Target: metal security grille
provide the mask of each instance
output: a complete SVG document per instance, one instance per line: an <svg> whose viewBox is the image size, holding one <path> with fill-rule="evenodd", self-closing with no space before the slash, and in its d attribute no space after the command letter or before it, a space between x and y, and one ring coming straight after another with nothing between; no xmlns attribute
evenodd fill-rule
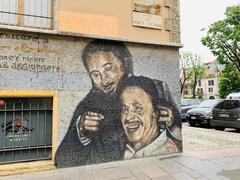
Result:
<svg viewBox="0 0 240 180"><path fill-rule="evenodd" d="M0 98L0 164L12 162L29 161L36 160L51 159L52 143L52 98Z"/></svg>
<svg viewBox="0 0 240 180"><path fill-rule="evenodd" d="M53 29L53 12L54 0L0 0L0 24L27 27L43 29Z"/></svg>

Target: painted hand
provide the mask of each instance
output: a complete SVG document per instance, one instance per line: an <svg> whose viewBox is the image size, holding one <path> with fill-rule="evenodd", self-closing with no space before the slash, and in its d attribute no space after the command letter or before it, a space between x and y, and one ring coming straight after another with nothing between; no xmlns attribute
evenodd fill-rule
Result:
<svg viewBox="0 0 240 180"><path fill-rule="evenodd" d="M90 111L85 113L84 113L80 121L81 121L80 125L80 129L83 130L91 131L94 132L98 131L99 127L98 129L100 123L101 123L104 118L104 116L103 115L99 113L91 112Z"/></svg>
<svg viewBox="0 0 240 180"><path fill-rule="evenodd" d="M166 124L167 126L171 126L173 122L173 114L171 109L166 107L160 107L160 121L162 121L166 122Z"/></svg>

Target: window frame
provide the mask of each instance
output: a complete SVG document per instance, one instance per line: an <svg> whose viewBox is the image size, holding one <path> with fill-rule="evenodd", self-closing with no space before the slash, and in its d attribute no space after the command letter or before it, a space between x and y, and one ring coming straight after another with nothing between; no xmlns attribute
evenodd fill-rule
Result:
<svg viewBox="0 0 240 180"><path fill-rule="evenodd" d="M214 86L214 80L208 80L208 86Z"/></svg>
<svg viewBox="0 0 240 180"><path fill-rule="evenodd" d="M53 91L35 90L0 90L0 97L5 98L33 98L35 97L40 98L45 97L49 97L53 99L52 112L52 154L52 158L51 160L41 160L35 162L48 162L50 161L50 166L53 166L54 164L54 159L57 148L57 136L58 118L58 93L57 91ZM26 162L15 162L10 164L16 164L17 167L19 163L20 164L23 166L24 166ZM0 167L4 167L6 166L5 164L1 164ZM27 163L29 164L34 163L34 161L30 162Z"/></svg>
<svg viewBox="0 0 240 180"><path fill-rule="evenodd" d="M54 30L55 26L55 8L56 0L50 0L50 27L46 27L36 26L38 25L34 26L24 25L24 15L31 15L29 14L24 14L24 0L17 0L18 2L17 12L16 16L16 24L1 22L0 21L0 26L11 26L25 28L29 28L43 30Z"/></svg>
<svg viewBox="0 0 240 180"><path fill-rule="evenodd" d="M198 81L198 86L201 87L201 80Z"/></svg>
<svg viewBox="0 0 240 180"><path fill-rule="evenodd" d="M209 87L208 90L209 93L213 93L213 87ZM211 90L211 91L210 92L210 90Z"/></svg>

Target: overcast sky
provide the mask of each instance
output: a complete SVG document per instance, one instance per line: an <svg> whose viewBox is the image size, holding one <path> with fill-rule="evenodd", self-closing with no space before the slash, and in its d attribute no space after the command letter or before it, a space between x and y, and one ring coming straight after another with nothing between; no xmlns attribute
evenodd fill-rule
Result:
<svg viewBox="0 0 240 180"><path fill-rule="evenodd" d="M201 56L204 62L208 62L214 60L215 58L208 49L208 48L202 45L200 41L201 37L202 37L207 33L200 30L203 28L207 28L211 23L221 19L224 19L225 15L224 14L226 7L234 5L240 4L240 0L180 0L180 7L181 29L181 41L184 46L180 51L190 51Z"/></svg>

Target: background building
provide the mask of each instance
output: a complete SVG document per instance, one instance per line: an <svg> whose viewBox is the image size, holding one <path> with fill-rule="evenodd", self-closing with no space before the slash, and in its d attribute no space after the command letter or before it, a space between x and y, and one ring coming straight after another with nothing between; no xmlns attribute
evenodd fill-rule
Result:
<svg viewBox="0 0 240 180"><path fill-rule="evenodd" d="M198 83L196 88L198 92L202 92L203 96L203 98L208 99L213 99L220 98L219 95L218 88L219 76L220 70L221 72L224 68L224 66L217 63L217 61L213 61L211 62L207 62L209 63L204 64L204 66L206 70L206 74L204 78L200 81Z"/></svg>
<svg viewBox="0 0 240 180"><path fill-rule="evenodd" d="M212 99L221 98L219 97L218 88L219 74L224 68L224 66L220 64L217 63L217 61L213 61L211 62L206 63L203 65L205 68L205 75L203 79L197 83L196 90L197 94L202 96L205 99ZM187 81L184 88L183 95L184 98L191 98L192 96L192 85L191 81Z"/></svg>

